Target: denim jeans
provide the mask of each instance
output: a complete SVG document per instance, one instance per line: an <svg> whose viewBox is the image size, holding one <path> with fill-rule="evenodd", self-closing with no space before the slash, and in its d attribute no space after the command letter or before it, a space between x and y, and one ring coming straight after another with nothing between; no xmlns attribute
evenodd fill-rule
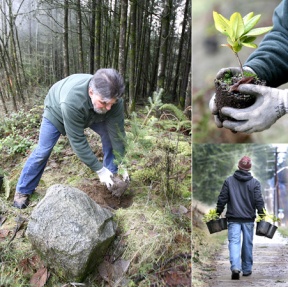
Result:
<svg viewBox="0 0 288 287"><path fill-rule="evenodd" d="M38 185L47 163L51 153L61 134L51 122L47 119L43 117L41 125L38 144L29 157L24 166L19 179L16 187L16 191L25 194L32 194ZM104 122L103 122L93 124L90 128L94 131L100 135L101 139L103 152L104 154L103 165L107 168L113 173L117 173L117 167L114 163L114 158L112 146L109 136L107 132L106 127Z"/></svg>
<svg viewBox="0 0 288 287"><path fill-rule="evenodd" d="M254 226L254 222L228 222L228 234L230 262L231 266L231 270L238 270L243 272L244 274L252 271L253 261L253 242ZM241 246L242 243L242 248Z"/></svg>

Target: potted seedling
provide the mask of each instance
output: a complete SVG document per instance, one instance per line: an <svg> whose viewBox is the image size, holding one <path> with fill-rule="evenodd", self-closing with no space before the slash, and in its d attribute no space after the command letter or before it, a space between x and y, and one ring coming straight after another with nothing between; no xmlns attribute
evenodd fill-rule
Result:
<svg viewBox="0 0 288 287"><path fill-rule="evenodd" d="M210 233L210 234L221 231L225 229L227 229L227 222L226 218L220 218L216 211L216 209L210 209L209 212L203 215L203 222L206 223L207 226Z"/></svg>
<svg viewBox="0 0 288 287"><path fill-rule="evenodd" d="M215 102L217 109L219 112L219 120L223 121L227 118L220 112L222 107L245 108L251 106L256 100L255 96L241 94L237 90L238 86L241 84L247 83L259 85L265 85L266 82L257 78L256 74L244 72L242 64L238 54L244 46L251 48L257 48L257 46L254 42L258 36L269 32L273 27L254 28L261 16L260 14L254 16L253 12L248 13L246 16L242 17L240 13L236 12L231 15L230 20L213 10L213 15L215 26L218 31L227 37L227 43L220 45L226 47L232 50L238 60L240 71L239 75L233 75L229 72L225 73L221 79L215 79L215 87L216 91Z"/></svg>
<svg viewBox="0 0 288 287"><path fill-rule="evenodd" d="M256 231L256 235L268 237L269 238L273 238L274 235L278 227L274 224L277 222L280 222L280 219L274 215L267 212L266 209L263 209L263 214L259 214L256 219L257 224Z"/></svg>

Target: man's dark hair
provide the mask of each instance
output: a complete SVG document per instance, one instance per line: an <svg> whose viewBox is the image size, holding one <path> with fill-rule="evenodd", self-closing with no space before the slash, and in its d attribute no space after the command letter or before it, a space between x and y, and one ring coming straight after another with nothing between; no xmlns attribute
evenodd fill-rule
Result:
<svg viewBox="0 0 288 287"><path fill-rule="evenodd" d="M100 94L100 95L103 99L110 100L114 98L118 99L122 96L125 90L124 82L122 77L115 69L109 68L98 69L97 71L93 76L89 84L89 87L92 88L93 92L96 93Z"/></svg>

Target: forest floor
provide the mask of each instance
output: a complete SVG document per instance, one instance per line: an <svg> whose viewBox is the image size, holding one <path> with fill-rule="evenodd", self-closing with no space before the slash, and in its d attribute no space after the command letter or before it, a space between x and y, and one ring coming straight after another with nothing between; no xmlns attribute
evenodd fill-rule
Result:
<svg viewBox="0 0 288 287"><path fill-rule="evenodd" d="M217 287L228 287L237 286L246 287L250 286L261 287L275 287L273 286L282 287L288 287L288 260L287 256L288 248L288 240L282 237L279 232L277 232L272 239L259 236L254 236L254 257L253 270L251 275L246 277L242 276L242 272L239 280L231 280L231 275L229 257L227 242L224 244L222 250L215 256L213 265L211 267L212 270L205 280L206 286Z"/></svg>
<svg viewBox="0 0 288 287"><path fill-rule="evenodd" d="M23 166L33 147L26 150L27 140L37 143L38 129L42 111L41 107L33 111L16 114L16 122L12 119L5 119L0 142L0 149L2 149L0 169L4 170L9 187L5 186L0 193L0 286L11 287L39 287L44 286L53 287L86 286L90 287L143 286L191 286L191 169L191 136L182 135L166 129L151 127L140 128L143 135L138 134L129 159L129 173L131 180L128 190L119 198L113 196L99 181L93 172L81 162L73 152L67 139L61 136L51 155L39 185L31 198L29 208L22 210L12 207L13 198L16 184ZM46 277L35 283L35 279L44 266L36 264L40 259L26 238L25 232L30 215L34 208L45 195L47 189L54 184L61 184L70 185L83 191L102 207L107 208L114 214L118 226L115 241L105 257L104 261L109 263L113 272L112 255L117 254L118 258L130 263L126 272L107 279L100 269L95 270L95 274L91 274L83 284L67 282L56 274L51 265L46 268ZM88 142L98 158L102 160L102 152L99 148L99 137L87 131ZM172 176L174 188L169 193L165 186ZM130 122L126 122L127 137L133 137ZM174 173L165 179L168 165ZM20 217L26 219L20 227L16 219ZM137 120L141 121L146 116L140 115ZM166 143L170 146L169 150L165 149ZM175 141L177 152L173 146ZM164 140L158 141L159 136ZM17 133L12 132L16 129Z"/></svg>

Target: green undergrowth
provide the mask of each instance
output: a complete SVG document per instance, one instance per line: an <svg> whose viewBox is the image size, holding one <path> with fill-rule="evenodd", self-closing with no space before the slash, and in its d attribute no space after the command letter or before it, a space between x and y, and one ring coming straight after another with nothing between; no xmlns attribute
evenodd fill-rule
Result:
<svg viewBox="0 0 288 287"><path fill-rule="evenodd" d="M178 255L189 254L191 250L191 220L189 216L191 199L191 140L190 135L186 133L190 126L177 109L173 111L178 115L173 115L171 107L165 107L165 119L161 120L161 115L163 111L158 114L161 103L154 98L150 102L147 114L140 110L124 122L127 135L126 157L119 163L127 166L131 180L130 186L133 191L133 204L126 208L121 208L114 211L118 229L117 239L121 244L112 246L117 254L121 245L121 258L130 262L129 268L126 275L130 286L149 286L153 284L161 284L162 280L160 275L167 266L167 262L172 262ZM0 123L0 141L1 161L0 167L5 175L7 186L0 193L0 216L5 218L5 229L11 227L12 232L15 225L15 220L20 216L26 220L14 239L9 243L12 234L0 236L0 286L30 286L29 281L37 269L32 266L29 272L21 267L21 262L32 260L36 254L25 236L25 227L33 209L45 194L46 189L53 184L58 183L71 185L76 187L80 186L83 180L95 179L95 173L82 163L72 151L67 138L61 136L52 153L39 185L36 191L31 198L32 206L24 210L18 210L12 207L12 202L18 178L28 155L37 143L40 122L43 107L35 107L31 110L5 117L4 121ZM87 130L86 135L93 151L100 160L102 160L101 142L99 136ZM45 286L56 287L65 285L70 286L63 278L57 277L50 269L50 277ZM93 287L109 286L100 278L88 277L86 286ZM178 259L177 264L189 271L189 260Z"/></svg>
<svg viewBox="0 0 288 287"><path fill-rule="evenodd" d="M286 227L278 227L278 230L281 235L286 238L288 238L288 231Z"/></svg>

